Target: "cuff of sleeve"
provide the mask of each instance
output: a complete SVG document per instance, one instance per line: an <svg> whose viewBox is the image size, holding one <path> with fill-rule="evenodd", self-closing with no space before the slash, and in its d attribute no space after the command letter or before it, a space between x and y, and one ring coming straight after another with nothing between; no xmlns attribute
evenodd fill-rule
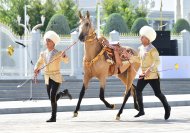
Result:
<svg viewBox="0 0 190 133"><path fill-rule="evenodd" d="M64 63L66 63L66 65L69 61L69 59L70 58L67 57L63 58Z"/></svg>

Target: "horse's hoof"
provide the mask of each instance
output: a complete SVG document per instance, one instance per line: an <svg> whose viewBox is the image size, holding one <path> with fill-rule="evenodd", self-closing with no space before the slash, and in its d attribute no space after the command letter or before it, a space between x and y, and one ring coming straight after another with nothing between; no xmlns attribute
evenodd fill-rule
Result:
<svg viewBox="0 0 190 133"><path fill-rule="evenodd" d="M78 115L77 111L76 113L75 111L73 117L77 117Z"/></svg>
<svg viewBox="0 0 190 133"><path fill-rule="evenodd" d="M113 107L110 109L115 109L116 105L115 107L115 104L110 105Z"/></svg>
<svg viewBox="0 0 190 133"><path fill-rule="evenodd" d="M120 120L120 116L116 116L116 120Z"/></svg>

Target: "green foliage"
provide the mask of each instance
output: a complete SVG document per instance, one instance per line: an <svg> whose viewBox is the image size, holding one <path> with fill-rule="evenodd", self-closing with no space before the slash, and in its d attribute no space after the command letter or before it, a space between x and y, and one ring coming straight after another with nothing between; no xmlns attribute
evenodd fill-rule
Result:
<svg viewBox="0 0 190 133"><path fill-rule="evenodd" d="M75 4L73 0L65 0L59 3L59 8L58 13L60 13L64 15L67 19L70 27L72 29L76 28L78 26L77 24L79 20L78 13L78 8L76 4Z"/></svg>
<svg viewBox="0 0 190 133"><path fill-rule="evenodd" d="M134 11L135 8L134 7L130 2L130 0L120 0L119 5L120 3L119 8L119 12L124 19L126 24L128 25L129 29L131 29L131 27L136 18L136 15Z"/></svg>
<svg viewBox="0 0 190 133"><path fill-rule="evenodd" d="M42 13L41 13L43 9L43 7L40 1L38 0L34 0L30 1L29 9L28 7L27 9L27 13L30 17L29 23L30 27L30 29L36 25L37 24L41 23L41 17Z"/></svg>
<svg viewBox="0 0 190 133"><path fill-rule="evenodd" d="M106 22L106 24L103 31L103 34L110 34L108 33L114 30L118 31L120 33L128 33L129 31L127 25L124 21L124 20L121 16L121 15L117 13L112 13L114 14L111 14L108 18Z"/></svg>
<svg viewBox="0 0 190 133"><path fill-rule="evenodd" d="M70 30L68 22L65 16L60 14L55 14L50 20L47 27L46 31L52 30L56 32L56 33L61 35L62 34L69 34L70 32Z"/></svg>
<svg viewBox="0 0 190 133"><path fill-rule="evenodd" d="M53 15L56 13L56 9L54 8L56 8L56 4L55 4L54 0L46 0L45 4L43 4L43 10L42 8L41 14L45 16L45 20L44 27L43 26L42 31L45 31L48 24Z"/></svg>
<svg viewBox="0 0 190 133"><path fill-rule="evenodd" d="M118 9L119 5L119 1L113 0L104 0L102 3L102 5L105 16L108 16L113 13L119 13L119 7Z"/></svg>
<svg viewBox="0 0 190 133"><path fill-rule="evenodd" d="M190 31L190 26L188 22L189 21L187 21L184 19L178 19L174 26L173 31L173 33L179 33L185 29L188 31Z"/></svg>
<svg viewBox="0 0 190 133"><path fill-rule="evenodd" d="M148 23L145 18L140 17L142 18L137 18L134 22L131 29L131 33L136 34L138 34L140 29L142 29L140 28L146 25L148 25Z"/></svg>
<svg viewBox="0 0 190 133"><path fill-rule="evenodd" d="M8 0L10 1L4 0L0 0L0 22L6 23L7 25L11 26L11 27L15 33L20 34L18 35L22 35L24 33L24 29L22 27L18 26L17 19L17 15L19 15L23 18L24 18L24 6L25 2L27 5L28 1L26 0ZM24 21L22 18L21 23L24 23ZM19 8L22 7L23 7L23 8Z"/></svg>
<svg viewBox="0 0 190 133"><path fill-rule="evenodd" d="M142 6L136 6L132 5L130 0L104 0L102 4L104 15L105 13L105 17L107 17L111 14L114 13L118 13L123 17L129 28L133 27L132 26L132 25L137 18L141 17L145 17L147 14L147 9L144 5Z"/></svg>
<svg viewBox="0 0 190 133"><path fill-rule="evenodd" d="M146 17L146 16L148 12L147 7L146 9L145 5L142 5L140 6L136 8L135 7L135 11L136 15L135 13L136 17L136 18L141 17Z"/></svg>
<svg viewBox="0 0 190 133"><path fill-rule="evenodd" d="M45 21L44 26L40 28L43 33L46 29L49 22L53 15L57 13L62 14L66 17L70 27L72 29L76 28L78 26L77 24L79 20L77 13L78 13L77 8L73 0L68 0L60 1L58 5L54 0L46 0L45 3L42 3L42 0L0 0L0 22L4 23L10 26L16 34L23 35L24 31L24 28L18 25L17 20L17 18L18 14L21 18L21 23L24 24L24 5L28 5L27 9L27 13L30 17L29 25L28 28L32 28L37 24L41 23L41 16L44 15L45 17Z"/></svg>
<svg viewBox="0 0 190 133"><path fill-rule="evenodd" d="M41 23L41 15L44 15L46 19L45 18L45 22L44 27L41 28L42 31L45 31L46 25L47 27L48 22L55 13L55 9L56 5L55 6L54 0L46 0L46 3L44 4L41 3L41 0L4 0L0 0L0 22L1 22L5 23L11 27L16 34L23 35L24 31L24 28L18 25L17 18L18 14L21 18L21 23L24 24L24 5L27 5L27 13L30 17L29 24L30 24L28 28L32 28L33 27L37 24Z"/></svg>

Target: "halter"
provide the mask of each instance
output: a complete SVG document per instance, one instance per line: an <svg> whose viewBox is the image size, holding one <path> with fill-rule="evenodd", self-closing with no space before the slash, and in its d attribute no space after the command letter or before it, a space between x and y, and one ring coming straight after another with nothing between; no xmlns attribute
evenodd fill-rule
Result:
<svg viewBox="0 0 190 133"><path fill-rule="evenodd" d="M103 47L101 51L100 50L99 54L94 57L91 61L87 61L85 58L84 61L85 66L90 67L91 66L98 61L101 56L103 55L106 50L106 47ZM97 40L100 45L103 46L102 43L104 42L99 42L99 41L95 32L94 30L91 34L89 34L85 40L85 42L91 42L95 40Z"/></svg>
<svg viewBox="0 0 190 133"><path fill-rule="evenodd" d="M85 42L91 42L97 39L98 41L96 33L94 30L90 35L89 33L85 40Z"/></svg>

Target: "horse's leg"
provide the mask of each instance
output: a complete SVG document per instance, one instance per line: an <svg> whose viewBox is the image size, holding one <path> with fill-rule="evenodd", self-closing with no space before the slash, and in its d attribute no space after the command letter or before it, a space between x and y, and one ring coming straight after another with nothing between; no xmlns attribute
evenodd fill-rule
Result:
<svg viewBox="0 0 190 133"><path fill-rule="evenodd" d="M133 84L132 83L131 90L133 90L133 94L132 92L134 103L134 107L138 112L139 110L136 94L136 86Z"/></svg>
<svg viewBox="0 0 190 133"><path fill-rule="evenodd" d="M116 120L120 120L120 116L122 113L126 103L131 94L130 91L130 89L128 93L127 91L127 95L126 93L121 107L116 117Z"/></svg>
<svg viewBox="0 0 190 133"><path fill-rule="evenodd" d="M84 96L86 90L88 86L89 80L92 78L86 77L84 75L84 79L82 88L80 92L78 102L76 108L74 112L74 116L72 117L77 117L78 115L78 110L79 112L81 102Z"/></svg>
<svg viewBox="0 0 190 133"><path fill-rule="evenodd" d="M101 78L100 81L100 92L99 97L102 102L106 105L106 107L113 109L115 108L115 105L113 104L108 103L105 99L104 94L105 87L106 79L107 78Z"/></svg>
<svg viewBox="0 0 190 133"><path fill-rule="evenodd" d="M134 108L137 110L139 110L137 99L136 94L136 87L133 83L132 85L134 78L135 80L135 77L137 73L136 73L138 70L140 66L140 64L138 63L133 63L133 66L130 67L130 73L127 73L130 75L127 75L131 78L129 79L128 77L128 84L131 85L131 95L133 96L134 102Z"/></svg>
<svg viewBox="0 0 190 133"><path fill-rule="evenodd" d="M127 89L128 85L127 81L128 83L128 78L127 77L128 71L123 72L122 74L118 75L118 77L126 87L126 89L123 102L121 107L116 117L116 120L119 120L120 118L120 116L122 113L126 103L131 94L131 89L128 90L130 91L126 91L129 89Z"/></svg>
<svg viewBox="0 0 190 133"><path fill-rule="evenodd" d="M127 101L131 94L133 95L134 101L134 105L135 109L139 110L138 109L138 106L136 97L135 93L135 89L134 85L132 85L134 79L136 75L136 72L132 69L135 69L130 66L127 71L126 71L120 75L118 75L118 79L119 77L120 79L126 86L126 91L122 106L121 107L116 117L116 120L119 120L120 119L120 115L122 114L124 107ZM137 68L139 67L137 66L136 66Z"/></svg>

